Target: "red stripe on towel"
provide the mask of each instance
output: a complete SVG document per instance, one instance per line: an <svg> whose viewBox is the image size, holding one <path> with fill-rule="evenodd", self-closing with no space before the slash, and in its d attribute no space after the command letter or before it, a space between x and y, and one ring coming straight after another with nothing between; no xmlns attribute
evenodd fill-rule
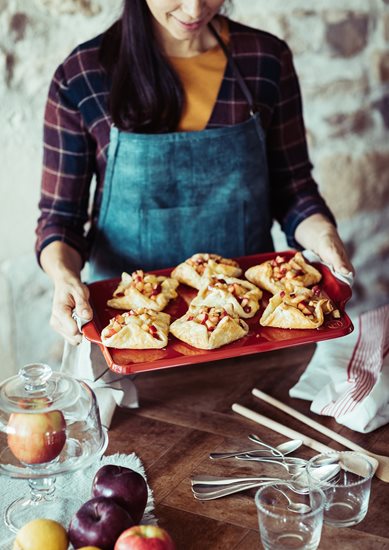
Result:
<svg viewBox="0 0 389 550"><path fill-rule="evenodd" d="M321 414L332 416L337 418L352 411L358 403L364 399L371 391L377 381L382 368L383 359L389 351L389 304L376 310L362 314L359 318L359 334L349 363L347 369L347 381L350 385L344 394L339 397L322 408Z"/></svg>

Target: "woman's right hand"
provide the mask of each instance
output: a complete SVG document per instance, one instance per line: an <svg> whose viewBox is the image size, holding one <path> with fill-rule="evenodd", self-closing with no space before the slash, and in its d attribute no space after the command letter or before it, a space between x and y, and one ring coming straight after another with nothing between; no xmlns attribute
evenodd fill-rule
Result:
<svg viewBox="0 0 389 550"><path fill-rule="evenodd" d="M80 279L72 274L56 280L54 284L54 293L50 323L51 327L60 334L72 345L77 345L82 341L82 336L72 315L73 311L82 319L88 321L92 319L93 315L92 309L89 303L89 289Z"/></svg>
<svg viewBox="0 0 389 550"><path fill-rule="evenodd" d="M53 241L42 250L40 257L40 261L44 270L54 283L54 295L50 323L51 327L64 337L70 344L75 345L79 344L82 340L82 336L78 329L76 321L72 317L73 309L81 319L88 321L92 319L93 315L92 309L89 303L89 288L81 282L80 274L82 266L82 260L80 254L74 249L62 241Z"/></svg>

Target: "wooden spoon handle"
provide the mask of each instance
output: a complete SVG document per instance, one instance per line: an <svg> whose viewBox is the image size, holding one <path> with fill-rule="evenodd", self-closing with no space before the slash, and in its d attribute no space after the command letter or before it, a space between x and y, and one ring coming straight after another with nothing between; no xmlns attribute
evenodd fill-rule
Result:
<svg viewBox="0 0 389 550"><path fill-rule="evenodd" d="M320 453L325 452L330 452L335 450L319 442L285 426L267 417L253 411L241 405L234 403L232 406L232 410L243 416L291 439L301 439L305 445L315 450Z"/></svg>
<svg viewBox="0 0 389 550"><path fill-rule="evenodd" d="M307 425L341 444L347 448L357 451L368 453L368 451L346 438L299 412L295 410L291 407L255 388L254 388L251 393L256 397L268 403L299 420Z"/></svg>

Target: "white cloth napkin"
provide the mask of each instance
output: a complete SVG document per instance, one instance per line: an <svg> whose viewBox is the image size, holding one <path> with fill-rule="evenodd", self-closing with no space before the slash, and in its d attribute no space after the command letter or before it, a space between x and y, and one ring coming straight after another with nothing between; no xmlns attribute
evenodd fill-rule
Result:
<svg viewBox="0 0 389 550"><path fill-rule="evenodd" d="M316 253L311 250L306 249L302 251L303 255L308 262L318 262L328 267L331 272L335 277L344 282L352 286L354 279L352 272L346 273L348 274L343 274L334 270L333 266L330 265L322 261L320 257Z"/></svg>
<svg viewBox="0 0 389 550"><path fill-rule="evenodd" d="M109 429L115 409L117 405L130 408L136 408L139 406L138 401L137 389L132 379L136 376L118 375L110 370L98 346L83 338L82 342L77 346L72 346L65 342L64 350L61 367L61 372L75 378L84 380L94 391L98 402L102 424Z"/></svg>
<svg viewBox="0 0 389 550"><path fill-rule="evenodd" d="M118 453L108 456L103 456L100 460L96 458L96 463L88 468L71 473L58 476L56 483L56 494L66 496L76 495L83 503L91 498L91 489L93 479L98 469L105 465L110 464L118 465L132 469L142 475L147 481L145 472L141 460L133 453L128 455ZM15 479L0 475L0 550L11 550L15 535L6 526L3 520L6 508L15 500L29 495L29 488L27 480ZM148 485L148 499L144 515L141 521L142 524L157 524L156 519L153 513L154 504L152 492ZM58 507L62 506L60 497L58 500Z"/></svg>
<svg viewBox="0 0 389 550"><path fill-rule="evenodd" d="M290 389L289 396L312 401L310 409L315 413L334 417L338 423L358 432L368 433L389 422L389 304L360 315L352 321L355 327L354 333L338 339L320 342L307 368L295 386Z"/></svg>

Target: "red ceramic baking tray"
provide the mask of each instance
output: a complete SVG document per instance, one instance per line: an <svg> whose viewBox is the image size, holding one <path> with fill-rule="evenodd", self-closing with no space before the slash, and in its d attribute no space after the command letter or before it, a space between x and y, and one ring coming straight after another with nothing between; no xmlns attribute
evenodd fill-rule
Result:
<svg viewBox="0 0 389 550"><path fill-rule="evenodd" d="M205 362L268 351L340 337L349 333L354 329L351 321L345 312L345 305L352 295L350 287L333 276L328 268L319 263L314 265L319 269L323 277L321 283L323 289L336 304L341 312L341 319L328 319L319 329L283 329L259 326L259 320L270 296L265 290L262 300L262 306L255 317L246 320L250 328L249 333L244 338L214 350L199 350L169 335L168 347L160 350L138 350L108 348L101 344L100 332L119 311L108 307L106 303L118 285L119 279L102 280L89 285L90 293L90 300L94 313L94 319L82 328L85 338L99 345L110 369L121 374L129 374ZM178 288L179 297L169 303L165 310L175 320L186 312L189 303L198 291L181 284ZM281 255L289 259L294 255L294 250L285 252L269 253L236 258L243 271L252 266ZM152 272L161 275L169 275L173 267Z"/></svg>

